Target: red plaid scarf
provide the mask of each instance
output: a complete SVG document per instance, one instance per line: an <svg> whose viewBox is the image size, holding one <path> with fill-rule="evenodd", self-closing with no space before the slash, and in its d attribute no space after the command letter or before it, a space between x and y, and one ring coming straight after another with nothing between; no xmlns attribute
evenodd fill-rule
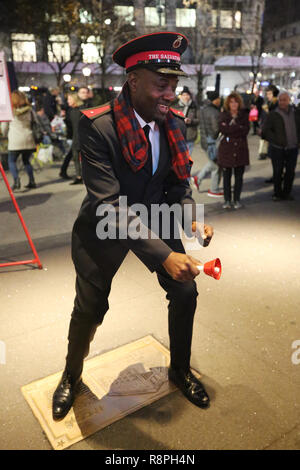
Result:
<svg viewBox="0 0 300 470"><path fill-rule="evenodd" d="M148 143L144 132L136 118L133 109L130 99L128 83L126 81L121 92L113 103L113 110L119 139L121 144L123 156L130 166L135 173L144 166L147 160L148 154ZM185 179L190 177L190 170L192 162L186 142L179 127L176 119L169 110L164 123L172 157L172 168L179 179Z"/></svg>

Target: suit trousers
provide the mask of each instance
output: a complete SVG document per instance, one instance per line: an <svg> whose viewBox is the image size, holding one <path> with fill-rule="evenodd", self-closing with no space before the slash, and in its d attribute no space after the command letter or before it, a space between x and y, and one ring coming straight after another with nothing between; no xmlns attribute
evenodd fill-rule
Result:
<svg viewBox="0 0 300 470"><path fill-rule="evenodd" d="M113 272L110 279L106 272L101 286L84 279L77 272L76 285L76 295L69 329L68 340L68 351L66 359L66 368L71 375L75 379L79 378L82 372L84 358L88 356L90 344L98 327L102 322L109 307L108 298L114 273ZM187 371L190 365L190 361L194 315L196 307L196 299L198 294L195 281L189 281L182 283L172 279L162 266L156 272L159 283L166 292L166 297L169 301L168 310L168 324L170 343L171 366L180 369Z"/></svg>

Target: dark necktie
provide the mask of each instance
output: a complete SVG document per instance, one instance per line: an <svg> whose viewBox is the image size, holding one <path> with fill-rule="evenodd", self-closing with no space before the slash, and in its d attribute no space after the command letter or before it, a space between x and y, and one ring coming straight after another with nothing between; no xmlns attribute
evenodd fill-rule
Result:
<svg viewBox="0 0 300 470"><path fill-rule="evenodd" d="M152 176L153 169L152 164L152 148L151 143L149 137L150 127L148 124L143 127L143 128L148 144L148 157L144 167Z"/></svg>

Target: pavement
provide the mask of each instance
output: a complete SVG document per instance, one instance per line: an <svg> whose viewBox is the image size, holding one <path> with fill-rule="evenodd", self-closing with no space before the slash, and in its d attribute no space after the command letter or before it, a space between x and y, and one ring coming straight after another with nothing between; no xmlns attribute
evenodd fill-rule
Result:
<svg viewBox="0 0 300 470"><path fill-rule="evenodd" d="M204 179L200 193L194 193L196 202L205 204L205 222L214 225L215 234L210 246L190 253L204 262L217 257L222 260L223 272L219 282L201 273L197 279L199 295L194 327L192 355L192 366L200 372L211 399L211 406L208 410L199 409L186 400L178 391L128 416L72 446L70 450L121 450L146 449L157 450L300 449L300 266L300 168L298 163L294 189L294 201L272 202L272 187L263 181L272 175L270 160L257 160L258 137L249 136L251 163L244 175L243 209L225 211L222 207L222 200L208 197L210 178ZM59 161L35 174L38 188L30 191L25 189L15 193L24 218L42 261L43 269L39 270L34 266L0 267L0 344L7 354L0 356L1 405L0 410L0 449L27 449L50 450L51 446L20 391L22 386L63 369L66 352L68 325L73 304L75 275L70 255L70 232L85 193L84 185L71 186L58 177ZM167 300L156 279L133 254L129 254L115 277L110 298L110 309L91 346L89 358L151 334L168 349L167 316ZM0 179L0 261L29 259L31 252L3 181ZM204 165L206 158L198 144L192 153L196 169ZM28 179L22 173L21 182L26 185Z"/></svg>

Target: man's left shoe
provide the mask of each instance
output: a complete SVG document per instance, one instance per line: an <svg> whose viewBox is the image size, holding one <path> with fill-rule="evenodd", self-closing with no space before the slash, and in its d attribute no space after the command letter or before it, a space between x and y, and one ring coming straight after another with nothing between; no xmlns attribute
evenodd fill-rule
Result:
<svg viewBox="0 0 300 470"><path fill-rule="evenodd" d="M182 392L187 398L190 401L197 406L201 408L206 408L210 405L210 400L208 395L202 383L193 375L191 371L186 372L178 369L169 368L168 373L169 380L171 380Z"/></svg>

